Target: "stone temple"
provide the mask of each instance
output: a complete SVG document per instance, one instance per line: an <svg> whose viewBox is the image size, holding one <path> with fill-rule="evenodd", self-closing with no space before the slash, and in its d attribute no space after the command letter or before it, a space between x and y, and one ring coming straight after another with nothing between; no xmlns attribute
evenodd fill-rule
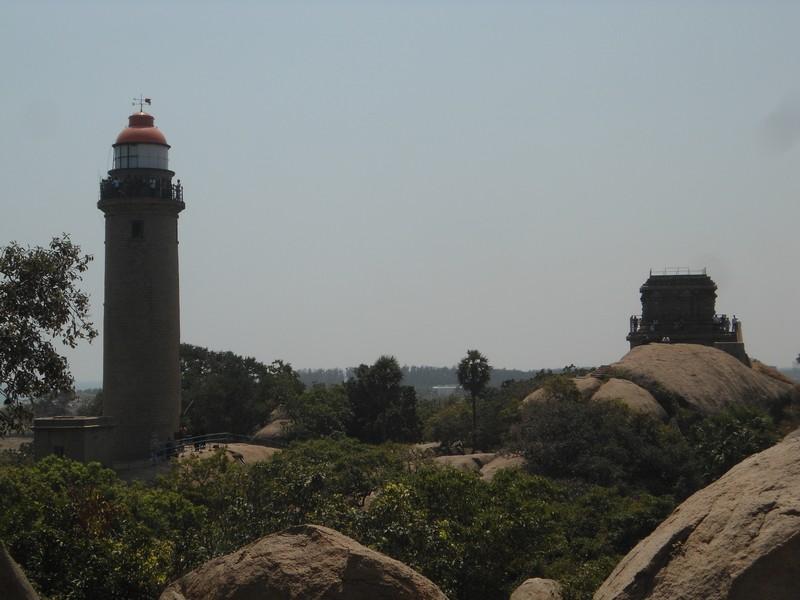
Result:
<svg viewBox="0 0 800 600"><path fill-rule="evenodd" d="M699 344L716 347L732 355L750 367L750 361L744 349L742 323L735 315L717 314L715 309L717 285L707 274L705 269L698 271L686 269L666 269L660 272L650 271L650 276L640 289L642 308L642 314L631 316L628 337L631 349L637 346L654 342Z"/></svg>
<svg viewBox="0 0 800 600"><path fill-rule="evenodd" d="M154 124L154 117L142 111L129 115L128 124L117 137L113 147L113 166L101 183L98 207L105 215L105 290L103 334L103 417L58 417L34 420L34 449L37 456L54 453L85 461L96 460L108 465L132 463L153 458L172 444L179 426L180 400L180 373L179 352L180 334L177 217L185 207L180 179L173 183L174 172L169 169L169 146L164 135Z"/></svg>

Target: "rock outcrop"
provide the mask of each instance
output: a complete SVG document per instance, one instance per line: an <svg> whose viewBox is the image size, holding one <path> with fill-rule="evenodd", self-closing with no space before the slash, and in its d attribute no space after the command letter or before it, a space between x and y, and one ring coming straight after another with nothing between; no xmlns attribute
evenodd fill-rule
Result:
<svg viewBox="0 0 800 600"><path fill-rule="evenodd" d="M623 379L613 378L606 380L590 376L576 378L572 380L584 400L599 401L619 401L632 411L647 414L659 419L666 420L668 414L650 392L632 382ZM546 389L539 388L527 396L523 401L523 405L533 402L541 402L547 399Z"/></svg>
<svg viewBox="0 0 800 600"><path fill-rule="evenodd" d="M589 399L599 390L603 383L603 381L597 378L590 376L576 377L573 380L577 389L584 399Z"/></svg>
<svg viewBox="0 0 800 600"><path fill-rule="evenodd" d="M501 469L516 469L524 467L526 462L523 456L515 454L475 453L475 454L439 456L433 459L433 463L465 471L478 473L483 480L490 482Z"/></svg>
<svg viewBox="0 0 800 600"><path fill-rule="evenodd" d="M481 479L485 481L491 481L500 470L509 469L519 469L525 467L526 461L523 456L515 454L498 455L492 460L484 465L480 470Z"/></svg>
<svg viewBox="0 0 800 600"><path fill-rule="evenodd" d="M272 421L257 431L254 437L257 440L270 443L281 444L285 442L287 438L286 432L292 425L292 421L289 419L277 419Z"/></svg>
<svg viewBox="0 0 800 600"><path fill-rule="evenodd" d="M665 420L675 407L667 404L674 400L690 408L706 414L716 413L733 403L745 404L764 408L793 394L800 397L799 388L775 370L754 361L752 369L727 353L712 347L695 344L667 344L655 343L636 347L617 362L602 368L594 375L572 379L582 397L593 401L618 400L632 410ZM523 404L542 401L546 398L546 390L539 388L524 399Z"/></svg>
<svg viewBox="0 0 800 600"><path fill-rule="evenodd" d="M765 364L753 358L751 361L751 365L754 370L758 372L780 381L796 387L798 383L787 376L774 367Z"/></svg>
<svg viewBox="0 0 800 600"><path fill-rule="evenodd" d="M161 600L203 600L211 598L224 598L228 600L253 600L263 598L285 600L446 600L446 596L429 580L402 563L365 547L353 540L333 530L321 526L303 525L267 536L228 555L212 559L173 583L161 594Z"/></svg>
<svg viewBox="0 0 800 600"><path fill-rule="evenodd" d="M616 378L609 378L592 397L592 401L608 401L617 400L623 403L632 411L647 414L657 419L666 420L669 415L650 392L630 381Z"/></svg>
<svg viewBox="0 0 800 600"><path fill-rule="evenodd" d="M288 413L283 405L280 405L270 413L269 421L254 434L253 439L271 446L282 446L286 444L288 438L287 434L294 424Z"/></svg>
<svg viewBox="0 0 800 600"><path fill-rule="evenodd" d="M0 542L0 587L1 597L5 600L39 600L39 596L35 592L21 568L8 553L4 545Z"/></svg>
<svg viewBox="0 0 800 600"><path fill-rule="evenodd" d="M694 344L648 344L634 348L618 362L610 365L610 369L620 377L629 380L650 391L662 390L679 397L690 407L704 413L715 413L734 402L763 407L789 394L793 386L746 366L730 355L713 347Z"/></svg>
<svg viewBox="0 0 800 600"><path fill-rule="evenodd" d="M681 598L711 600L793 600L798 598L797 576L800 572L800 436L796 432L777 445L743 461L714 483L687 499L653 533L638 544L619 564L595 594L594 600L672 600Z"/></svg>
<svg viewBox="0 0 800 600"><path fill-rule="evenodd" d="M465 471L480 472L483 467L491 462L497 457L497 453L473 453L475 454L455 455L450 455L440 456L433 459L434 462L440 465L447 466Z"/></svg>
<svg viewBox="0 0 800 600"><path fill-rule="evenodd" d="M206 445L202 448L195 450L190 447L179 456L179 460L187 460L194 457L205 458L210 457L220 448L224 451L226 458L232 462L239 462L245 464L251 464L269 460L277 453L282 451L278 448L274 448L256 444L238 443L215 443L210 445Z"/></svg>
<svg viewBox="0 0 800 600"><path fill-rule="evenodd" d="M510 600L562 600L562 589L559 583L553 580L537 578L531 578L522 583L511 595Z"/></svg>

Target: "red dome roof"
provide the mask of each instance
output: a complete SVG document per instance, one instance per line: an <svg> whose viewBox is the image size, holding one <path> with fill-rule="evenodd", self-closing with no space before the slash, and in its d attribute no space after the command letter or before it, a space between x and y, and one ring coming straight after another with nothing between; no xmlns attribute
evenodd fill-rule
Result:
<svg viewBox="0 0 800 600"><path fill-rule="evenodd" d="M164 145L168 145L165 137L161 131L154 124L154 117L148 113L138 112L129 116L129 125L118 136L114 145L133 143L147 143Z"/></svg>

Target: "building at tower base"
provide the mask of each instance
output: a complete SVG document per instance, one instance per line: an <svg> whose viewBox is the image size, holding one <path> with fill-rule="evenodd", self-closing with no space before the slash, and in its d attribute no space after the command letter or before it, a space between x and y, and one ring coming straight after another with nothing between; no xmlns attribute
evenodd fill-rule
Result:
<svg viewBox="0 0 800 600"><path fill-rule="evenodd" d="M114 428L113 419L106 417L74 416L58 416L34 419L34 456L38 458L51 454L66 457L83 462L99 462L105 466L111 467L114 463Z"/></svg>

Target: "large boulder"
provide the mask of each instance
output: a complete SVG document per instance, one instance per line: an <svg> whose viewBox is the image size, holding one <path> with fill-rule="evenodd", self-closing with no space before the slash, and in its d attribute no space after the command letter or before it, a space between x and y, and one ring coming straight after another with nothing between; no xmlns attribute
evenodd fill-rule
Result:
<svg viewBox="0 0 800 600"><path fill-rule="evenodd" d="M621 402L632 411L646 414L665 421L668 414L650 392L632 382L623 379L613 378L605 380L598 377L586 376L572 379L583 400L600 401L606 401L613 400ZM539 388L527 396L523 401L523 405L531 403L544 402L547 398L547 391L543 388Z"/></svg>
<svg viewBox="0 0 800 600"><path fill-rule="evenodd" d="M774 367L767 365L756 359L751 359L751 367L756 371L763 374L793 386L797 387L797 382L792 379Z"/></svg>
<svg viewBox="0 0 800 600"><path fill-rule="evenodd" d="M0 596L5 600L39 600L39 597L32 587L23 571L8 553L4 545L0 542L0 592Z"/></svg>
<svg viewBox="0 0 800 600"><path fill-rule="evenodd" d="M255 440L268 444L279 446L284 445L288 438L287 432L291 429L293 423L291 419L278 418L272 421L257 431L255 435L253 436Z"/></svg>
<svg viewBox="0 0 800 600"><path fill-rule="evenodd" d="M475 454L457 455L450 455L440 456L433 459L435 463L443 466L447 466L465 471L480 472L483 467L491 462L497 457L497 453L473 453Z"/></svg>
<svg viewBox="0 0 800 600"><path fill-rule="evenodd" d="M181 461L189 460L196 457L201 458L207 458L213 456L220 448L225 453L226 458L232 462L239 462L245 464L249 464L268 461L276 454L282 451L278 448L269 447L257 444L239 443L212 443L196 450L189 446L178 458Z"/></svg>
<svg viewBox="0 0 800 600"><path fill-rule="evenodd" d="M733 468L716 482L687 499L649 536L642 541L621 561L595 594L594 600L663 600L686 599L721 600L794 600L799 597L797 578L800 572L800 436L796 432L774 447L752 456Z"/></svg>
<svg viewBox="0 0 800 600"><path fill-rule="evenodd" d="M480 470L481 479L485 481L491 481L500 470L509 469L522 469L527 462L523 456L515 454L509 454L507 455L498 455L492 460L482 466Z"/></svg>
<svg viewBox="0 0 800 600"><path fill-rule="evenodd" d="M302 525L267 536L232 553L209 561L171 584L161 595L161 600L203 600L217 598L229 600L384 600L446 600L446 596L429 580L402 563L370 549L335 531L321 526Z"/></svg>
<svg viewBox="0 0 800 600"><path fill-rule="evenodd" d="M425 443L421 443L413 444L412 447L413 451L420 455L424 457L433 457L438 456L441 450L442 446L441 442L429 442Z"/></svg>
<svg viewBox="0 0 800 600"><path fill-rule="evenodd" d="M789 395L793 386L746 366L729 354L712 347L694 344L664 344L656 343L635 347L619 361L610 365L609 370L618 376L633 382L658 396L659 391L667 392L682 399L690 407L706 414L715 413L732 403L741 403L764 407Z"/></svg>
<svg viewBox="0 0 800 600"><path fill-rule="evenodd" d="M630 381L616 378L609 378L592 396L592 401L618 401L622 403L634 412L643 413L661 420L666 420L668 416L664 409L650 392Z"/></svg>
<svg viewBox="0 0 800 600"><path fill-rule="evenodd" d="M559 583L553 580L538 578L531 578L522 583L519 587L515 589L509 600L562 600L562 589Z"/></svg>
<svg viewBox="0 0 800 600"><path fill-rule="evenodd" d="M574 378L572 380L583 399L590 399L599 389L604 382L600 379L589 375ZM523 400L523 404L534 402L544 401L547 397L546 390L542 388L537 388Z"/></svg>

